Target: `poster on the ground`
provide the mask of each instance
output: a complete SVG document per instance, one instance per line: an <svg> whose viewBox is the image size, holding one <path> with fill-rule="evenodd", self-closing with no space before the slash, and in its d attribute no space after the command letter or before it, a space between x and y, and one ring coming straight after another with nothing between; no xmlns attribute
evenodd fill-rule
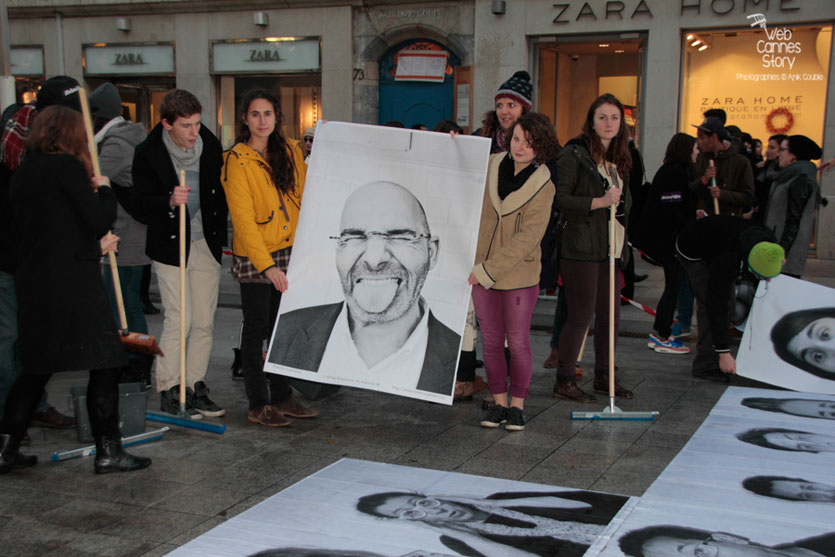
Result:
<svg viewBox="0 0 835 557"><path fill-rule="evenodd" d="M288 274L289 289L284 292L264 371L322 383L352 386L431 401L451 404L456 368L470 295L467 279L474 260L490 143L484 138L367 125L327 122L317 127Z"/></svg>
<svg viewBox="0 0 835 557"><path fill-rule="evenodd" d="M737 373L742 376L800 392L835 394L835 289L782 275L768 281L760 281L740 344L737 361Z"/></svg>
<svg viewBox="0 0 835 557"><path fill-rule="evenodd" d="M523 482L350 459L342 459L207 532L171 553L172 557L234 556L283 557L436 557L461 555L471 557L582 557L592 546L601 545L629 513L635 501L624 496Z"/></svg>
<svg viewBox="0 0 835 557"><path fill-rule="evenodd" d="M835 456L835 396L806 394L780 390L731 387L724 394L696 433L639 500L634 510L607 542L599 555L610 557L720 556L724 555L806 557L835 556L835 479L832 473Z"/></svg>

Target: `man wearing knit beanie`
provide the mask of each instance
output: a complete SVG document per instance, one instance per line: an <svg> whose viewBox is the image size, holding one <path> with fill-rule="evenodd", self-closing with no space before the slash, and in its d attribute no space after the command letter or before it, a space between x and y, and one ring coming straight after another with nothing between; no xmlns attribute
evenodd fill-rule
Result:
<svg viewBox="0 0 835 557"><path fill-rule="evenodd" d="M703 218L685 227L676 238L677 257L684 268L698 303L698 338L695 356L691 370L693 376L718 382L729 382L728 374L736 374L735 359L730 352L729 341L729 301L735 282L741 271L748 274L750 281L770 279L779 274L784 263L784 252L769 229L752 221L728 215L718 215Z"/></svg>

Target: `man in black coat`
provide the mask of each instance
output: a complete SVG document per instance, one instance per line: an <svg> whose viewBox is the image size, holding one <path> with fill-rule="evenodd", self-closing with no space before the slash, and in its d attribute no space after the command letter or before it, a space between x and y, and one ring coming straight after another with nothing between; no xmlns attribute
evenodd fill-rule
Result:
<svg viewBox="0 0 835 557"><path fill-rule="evenodd" d="M783 249L776 243L776 239L770 230L749 220L727 215L719 215L702 218L682 229L676 240L677 256L681 262L689 279L698 304L698 323L699 331L696 354L692 366L692 374L697 377L719 382L729 382L728 374L736 374L735 358L730 354L729 341L729 301L736 279L743 272L748 272L755 279L769 279L779 274L785 261Z"/></svg>
<svg viewBox="0 0 835 557"><path fill-rule="evenodd" d="M188 91L176 89L166 94L160 105L161 121L136 148L132 168L133 182L137 198L137 210L147 223L146 253L151 258L158 278L164 311L164 324L159 344L166 357L158 357L156 367L157 390L161 393L161 410L177 414L179 406L179 373L178 358L181 342L186 342L186 388L188 413L195 418L201 415L213 417L223 416L226 412L209 398L205 378L211 351L214 321L220 279L222 246L226 245L227 204L220 180L223 147L213 133L201 125L202 106L196 97ZM179 205L186 205L186 339L179 339ZM178 173L185 171L185 186L179 186Z"/></svg>

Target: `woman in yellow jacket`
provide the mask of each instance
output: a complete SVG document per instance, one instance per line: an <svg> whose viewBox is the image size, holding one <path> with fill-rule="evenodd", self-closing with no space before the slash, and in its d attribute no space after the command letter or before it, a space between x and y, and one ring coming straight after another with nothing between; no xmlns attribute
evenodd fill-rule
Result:
<svg viewBox="0 0 835 557"><path fill-rule="evenodd" d="M544 163L556 158L559 146L554 129L547 117L538 113L526 113L515 123L508 153L492 154L489 165L474 267L468 281L473 286L472 297L483 339L485 368L489 387L496 404L490 408L481 423L482 427L498 427L504 423L509 431L523 430L525 426L523 410L532 375L532 358L529 332L533 310L538 297L541 265L540 243L548 224L555 192L550 171ZM509 371L504 352L505 338L510 352L510 366Z"/></svg>
<svg viewBox="0 0 835 557"><path fill-rule="evenodd" d="M278 101L265 89L255 89L245 94L241 104L241 122L236 144L225 155L222 178L233 226L233 276L240 284L243 319L243 329L241 337L241 360L246 392L249 403L248 421L272 427L288 426L293 421L289 418L308 418L317 416L318 412L303 406L293 398L292 389L283 376L263 373L263 343L269 336L277 314L282 293L288 289L286 273L298 219L307 168L297 141L285 139L280 130L281 116Z"/></svg>

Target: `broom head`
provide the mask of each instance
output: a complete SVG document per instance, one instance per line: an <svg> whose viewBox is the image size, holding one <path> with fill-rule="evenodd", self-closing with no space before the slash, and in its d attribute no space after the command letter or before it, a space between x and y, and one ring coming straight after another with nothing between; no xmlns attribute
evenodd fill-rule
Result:
<svg viewBox="0 0 835 557"><path fill-rule="evenodd" d="M124 349L129 352L165 356L158 345L154 336L151 335L121 330L121 338Z"/></svg>

